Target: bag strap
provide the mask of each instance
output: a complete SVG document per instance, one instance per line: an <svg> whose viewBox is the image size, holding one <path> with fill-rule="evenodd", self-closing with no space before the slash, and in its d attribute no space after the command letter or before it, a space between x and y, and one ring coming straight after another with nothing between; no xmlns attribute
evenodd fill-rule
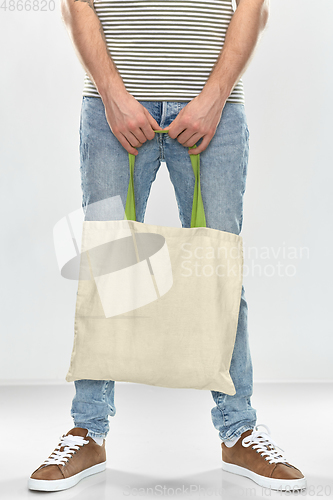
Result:
<svg viewBox="0 0 333 500"><path fill-rule="evenodd" d="M203 203L201 194L200 177L200 154L192 154L190 156L195 178L195 184L193 198L191 222L191 228L198 227L206 227L206 221ZM134 189L134 175L135 155L128 153L129 157L130 178L129 183L125 211L125 219L130 220L136 220L135 200ZM155 130L156 133L168 132L168 130ZM196 148L196 145L194 145L188 149Z"/></svg>

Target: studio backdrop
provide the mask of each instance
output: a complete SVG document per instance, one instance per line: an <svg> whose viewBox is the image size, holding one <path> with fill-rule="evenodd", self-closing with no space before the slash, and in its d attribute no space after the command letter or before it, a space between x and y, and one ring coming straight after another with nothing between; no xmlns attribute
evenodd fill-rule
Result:
<svg viewBox="0 0 333 500"><path fill-rule="evenodd" d="M331 147L333 106L331 96L333 85L333 1L327 0L304 0L271 0L270 19L259 46L244 77L245 103L250 134L250 150L243 220L244 284L248 306L248 321L255 380L333 380L332 365L333 338L330 318L332 271L331 267L332 161ZM75 305L78 281L65 279L58 268L53 239L53 228L62 218L80 208L82 199L79 165L79 124L84 72L77 59L60 15L59 1L45 12L9 10L2 11L0 17L0 44L2 75L0 82L1 117L0 122L1 197L3 209L1 243L2 280L1 298L0 380L12 382L40 380L65 382L73 345ZM174 192L165 164L162 164L152 188L145 223L177 228L181 228Z"/></svg>

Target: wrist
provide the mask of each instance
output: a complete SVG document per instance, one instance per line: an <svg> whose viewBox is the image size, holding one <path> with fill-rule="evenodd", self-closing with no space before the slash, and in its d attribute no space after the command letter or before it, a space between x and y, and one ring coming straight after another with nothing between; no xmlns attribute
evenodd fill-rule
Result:
<svg viewBox="0 0 333 500"><path fill-rule="evenodd" d="M112 80L110 79L102 84L96 86L99 94L101 97L104 104L118 100L120 96L128 93L123 82L120 77Z"/></svg>
<svg viewBox="0 0 333 500"><path fill-rule="evenodd" d="M202 90L201 94L213 100L219 104L223 107L230 93L228 93L223 85L221 85L217 82L209 81L208 80Z"/></svg>

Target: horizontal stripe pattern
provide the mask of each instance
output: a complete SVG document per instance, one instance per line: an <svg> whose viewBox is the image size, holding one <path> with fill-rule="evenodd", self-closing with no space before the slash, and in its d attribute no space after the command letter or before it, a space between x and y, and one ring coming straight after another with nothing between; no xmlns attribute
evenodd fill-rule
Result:
<svg viewBox="0 0 333 500"><path fill-rule="evenodd" d="M138 100L149 101L190 101L201 92L219 55L224 43L226 32L234 11L231 0L164 0L160 1L150 0L94 0L94 7L102 25L108 49L128 91ZM227 101L244 103L244 91L241 79L231 93ZM83 96L99 97L98 91L86 73L84 79Z"/></svg>

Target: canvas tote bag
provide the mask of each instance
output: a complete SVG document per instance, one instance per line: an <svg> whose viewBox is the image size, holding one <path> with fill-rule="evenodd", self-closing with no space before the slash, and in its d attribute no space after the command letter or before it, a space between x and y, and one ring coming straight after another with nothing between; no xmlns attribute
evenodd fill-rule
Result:
<svg viewBox="0 0 333 500"><path fill-rule="evenodd" d="M195 179L191 224L191 228L167 227L137 222L135 217L134 172L135 155L129 154L130 179L124 217L120 220L83 221L79 277L75 315L73 348L66 380L70 382L81 379L124 381L173 388L188 388L219 391L233 396L236 392L229 371L236 335L243 279L243 245L241 236L228 232L207 228L200 186L200 155L190 155Z"/></svg>

